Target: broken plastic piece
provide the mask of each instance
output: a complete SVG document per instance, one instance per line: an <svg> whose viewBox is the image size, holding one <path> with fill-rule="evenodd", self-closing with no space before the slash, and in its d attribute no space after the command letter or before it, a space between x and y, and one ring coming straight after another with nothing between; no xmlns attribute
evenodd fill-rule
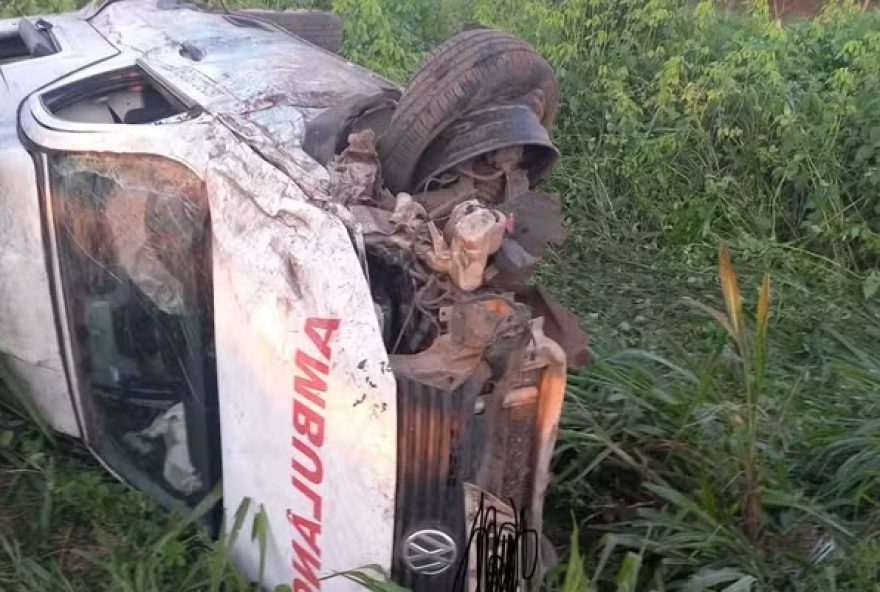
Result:
<svg viewBox="0 0 880 592"><path fill-rule="evenodd" d="M441 236L433 224L429 225L434 250L426 252L426 259L434 270L448 273L453 283L463 291L473 291L483 283L483 275L490 255L495 253L500 247L508 219L498 211L488 209L475 200L471 200L458 205L453 210L444 230L445 236Z"/></svg>

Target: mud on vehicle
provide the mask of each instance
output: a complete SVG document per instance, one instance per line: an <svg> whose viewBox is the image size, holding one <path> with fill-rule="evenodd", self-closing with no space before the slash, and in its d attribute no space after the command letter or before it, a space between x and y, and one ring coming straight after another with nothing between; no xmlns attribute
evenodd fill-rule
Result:
<svg viewBox="0 0 880 592"><path fill-rule="evenodd" d="M222 483L223 503L207 520L214 529L248 500L250 520L258 511L268 522L266 547L242 535L232 545L233 559L248 576L270 589L284 583L296 591L357 589L345 578L321 579L337 572L373 565L417 591L497 589L536 589L547 558L541 535L544 497L568 368L587 361L586 341L574 316L528 280L546 248L564 240L559 198L534 189L558 157L549 135L557 110L557 89L550 66L528 44L503 32L473 28L448 40L429 57L405 90L333 54L342 40L339 20L324 13L207 10L174 0L123 0L91 4L79 12L0 21L0 213L3 223L0 278L0 352L50 425L83 441L108 470L165 506L195 506Z"/></svg>

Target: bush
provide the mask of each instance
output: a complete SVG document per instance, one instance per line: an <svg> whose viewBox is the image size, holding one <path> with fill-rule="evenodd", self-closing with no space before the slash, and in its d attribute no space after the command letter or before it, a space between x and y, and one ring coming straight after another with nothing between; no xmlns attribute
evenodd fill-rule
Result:
<svg viewBox="0 0 880 592"><path fill-rule="evenodd" d="M566 99L557 137L565 156L558 183L570 190L568 204L574 218L602 220L605 227L658 235L663 244L681 246L719 235L749 235L765 240L790 242L834 258L857 270L876 266L880 250L877 194L880 170L880 13L862 13L854 5L829 7L819 19L782 26L758 7L748 14L723 12L707 1L692 7L684 0L579 0L558 3L529 0L507 0L500 9L495 2L479 2L475 10L482 20L517 31L533 41L557 66Z"/></svg>
<svg viewBox="0 0 880 592"><path fill-rule="evenodd" d="M50 14L58 12L73 10L86 3L85 0L6 0L0 7L0 18L5 17L21 15Z"/></svg>

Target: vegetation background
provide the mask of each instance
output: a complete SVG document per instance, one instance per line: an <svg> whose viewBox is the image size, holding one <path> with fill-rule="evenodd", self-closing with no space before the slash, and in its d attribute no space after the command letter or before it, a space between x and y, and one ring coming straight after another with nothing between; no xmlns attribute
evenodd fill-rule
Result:
<svg viewBox="0 0 880 592"><path fill-rule="evenodd" d="M345 23L344 55L403 83L428 51L465 24L477 22L512 31L531 41L555 66L564 100L553 138L563 155L548 185L563 195L570 240L541 268L540 279L579 313L593 338L597 363L572 376L554 468L550 531L565 560L547 581L550 589L608 591L880 591L880 177L880 13L851 2L829 3L816 18L781 22L767 4L676 0L226 0L225 6L315 7L339 12ZM162 515L142 496L110 480L76 444L57 439L7 396L0 417L0 590L85 591L251 590L224 559L224 541L214 543L184 519ZM75 8L76 0L5 0L0 14L43 13ZM245 524L241 536L260 536ZM6 377L8 392L16 389L13 377Z"/></svg>

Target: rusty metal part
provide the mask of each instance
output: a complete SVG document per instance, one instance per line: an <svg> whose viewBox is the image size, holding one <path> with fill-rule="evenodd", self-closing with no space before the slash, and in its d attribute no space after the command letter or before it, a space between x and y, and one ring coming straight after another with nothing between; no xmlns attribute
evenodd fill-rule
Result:
<svg viewBox="0 0 880 592"><path fill-rule="evenodd" d="M433 141L420 160L414 176L416 189L421 189L427 182L460 165L484 155L508 148L522 146L524 151L519 166L527 171L530 185L534 185L550 171L558 156L558 152L550 139L547 131L530 108L523 105L500 105L474 112L457 120Z"/></svg>
<svg viewBox="0 0 880 592"><path fill-rule="evenodd" d="M455 305L449 316L449 333L454 343L462 347L483 349L516 326L522 323L522 319L518 318L515 304L512 299L489 294L484 296L471 298Z"/></svg>
<svg viewBox="0 0 880 592"><path fill-rule="evenodd" d="M560 245L565 241L566 233L562 218L562 207L558 196L539 192L529 191L512 196L500 205L499 209L513 219L512 229L508 236L517 242L531 254L540 258L548 245Z"/></svg>
<svg viewBox="0 0 880 592"><path fill-rule="evenodd" d="M527 251L516 240L506 237L502 241L501 248L493 255L492 264L486 269L485 278L487 286L504 290L513 290L526 286L531 275L540 260Z"/></svg>
<svg viewBox="0 0 880 592"><path fill-rule="evenodd" d="M505 370L498 371L497 357L501 351L504 356L510 348L509 343L522 335L527 327L528 311L521 305L515 304L512 299L491 295L471 298L456 304L449 315L449 332L441 335L425 350L415 354L391 356L392 367L398 372L420 382L437 388L454 389L461 385L482 361L487 361L499 377Z"/></svg>
<svg viewBox="0 0 880 592"><path fill-rule="evenodd" d="M424 384L435 388L453 390L462 385L474 371L482 360L483 353L482 348L467 348L453 342L452 337L447 334L438 337L429 348L417 354L403 355L390 355L390 361L396 376L405 376Z"/></svg>
<svg viewBox="0 0 880 592"><path fill-rule="evenodd" d="M516 305L513 313L508 315L505 332L490 343L486 348L485 359L493 371L495 382L490 396L486 397L485 410L485 430L486 436L483 456L478 470L476 483L491 492L500 492L503 480L508 423L504 416L504 397L516 386L522 372L526 349L532 338L528 323L529 313L522 305Z"/></svg>
<svg viewBox="0 0 880 592"><path fill-rule="evenodd" d="M525 369L543 368L538 387L539 391L532 465L534 472L532 476L529 510L533 526L540 533L543 525L543 508L546 492L550 482L550 463L556 441L566 386L567 367L565 354L560 346L544 333L544 323L540 318L531 322L532 341L527 354L528 361L524 365Z"/></svg>
<svg viewBox="0 0 880 592"><path fill-rule="evenodd" d="M375 145L375 136L372 130L368 129L360 132L350 134L348 140L349 144L340 155L333 157L328 165L330 194L335 201L344 205L374 203L382 190L381 167Z"/></svg>
<svg viewBox="0 0 880 592"><path fill-rule="evenodd" d="M564 351L568 367L575 369L590 363L591 357L589 347L589 339L580 327L578 317L554 299L545 288L538 286L530 286L517 292L517 299L530 307L533 317L539 318L543 317L543 330L547 337L559 344Z"/></svg>

